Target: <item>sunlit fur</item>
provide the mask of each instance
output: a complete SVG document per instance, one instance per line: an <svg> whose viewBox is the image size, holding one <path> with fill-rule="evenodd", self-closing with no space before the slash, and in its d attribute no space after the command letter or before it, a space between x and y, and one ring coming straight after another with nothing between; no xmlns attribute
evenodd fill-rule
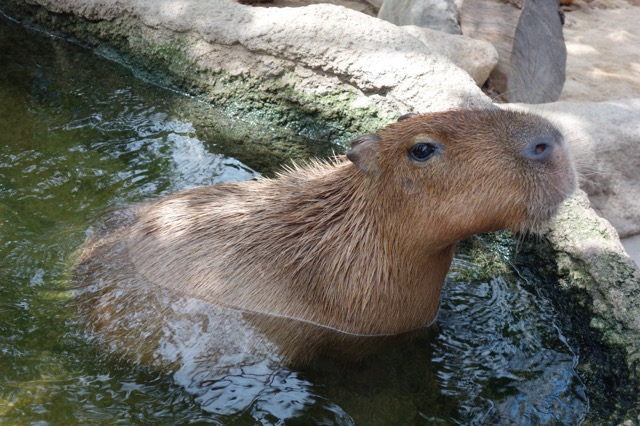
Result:
<svg viewBox="0 0 640 426"><path fill-rule="evenodd" d="M160 287L252 313L288 318L354 335L392 335L430 325L438 311L441 286L451 264L455 243L472 234L508 228L518 231L534 229L553 215L559 204L575 190L574 171L558 131L545 120L527 113L493 110L458 110L414 116L380 130L365 172L343 157L284 170L277 178L194 188L120 212L126 220L114 219L88 243L77 268L77 281L86 286L128 280ZM529 161L521 155L524 144L540 135L551 135L560 142L547 161ZM411 159L407 151L419 140L440 144L443 150L422 164ZM323 334L310 333L284 344L316 347ZM112 314L93 318L89 321L119 321L115 307ZM126 310L133 310L145 300L129 300ZM305 353L288 348L288 353Z"/></svg>

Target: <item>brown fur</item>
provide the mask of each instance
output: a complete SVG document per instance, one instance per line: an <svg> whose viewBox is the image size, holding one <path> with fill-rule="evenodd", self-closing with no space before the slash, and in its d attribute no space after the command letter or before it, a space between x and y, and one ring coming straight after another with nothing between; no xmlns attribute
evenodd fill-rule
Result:
<svg viewBox="0 0 640 426"><path fill-rule="evenodd" d="M272 334L277 329L281 335L274 338L291 358L309 355L327 336L300 327L317 325L346 336L394 335L430 325L437 314L442 284L450 266L456 242L472 234L508 228L518 231L534 229L552 216L558 205L575 189L574 171L562 141L547 161L530 161L521 156L524 143L544 134L561 141L558 131L548 122L531 114L493 110L457 110L409 117L355 143L348 158L337 158L334 163L319 162L283 171L277 178L194 188L131 208L118 216L87 245L76 270L77 279L83 286L92 286L91 307L83 306L96 329L118 320L118 309L105 303L112 282L124 281L188 295L264 318L263 328ZM445 150L421 164L409 158L408 149L421 140L441 144ZM296 324L297 338L286 338L295 334L282 332L287 322ZM126 310L137 309L134 289Z"/></svg>

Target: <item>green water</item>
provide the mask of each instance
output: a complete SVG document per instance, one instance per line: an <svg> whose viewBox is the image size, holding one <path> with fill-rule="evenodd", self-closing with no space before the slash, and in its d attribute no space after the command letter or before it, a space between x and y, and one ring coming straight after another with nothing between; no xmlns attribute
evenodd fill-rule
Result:
<svg viewBox="0 0 640 426"><path fill-rule="evenodd" d="M331 153L332 145L278 132L265 125L231 116L189 97L142 82L125 68L79 47L0 19L0 424L363 424L579 424L589 409L584 387L576 372L578 359L555 324L556 314L547 302L529 291L530 287L514 274L487 279L465 260L458 260L447 283L437 327L428 335L390 347L356 364L326 358L312 368L298 371L285 366L241 368L216 381L189 386L189 379L128 362L92 343L78 323L67 288L70 261L102 213L118 206L195 185L253 178L257 172L270 173L289 157L301 159Z"/></svg>

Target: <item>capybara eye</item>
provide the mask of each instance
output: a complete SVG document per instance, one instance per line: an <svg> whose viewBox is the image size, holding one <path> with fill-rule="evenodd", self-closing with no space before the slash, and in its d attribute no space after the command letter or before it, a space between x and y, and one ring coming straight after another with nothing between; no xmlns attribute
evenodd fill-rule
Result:
<svg viewBox="0 0 640 426"><path fill-rule="evenodd" d="M430 143L419 143L412 146L409 152L411 158L416 161L423 162L429 159L437 150L437 145Z"/></svg>

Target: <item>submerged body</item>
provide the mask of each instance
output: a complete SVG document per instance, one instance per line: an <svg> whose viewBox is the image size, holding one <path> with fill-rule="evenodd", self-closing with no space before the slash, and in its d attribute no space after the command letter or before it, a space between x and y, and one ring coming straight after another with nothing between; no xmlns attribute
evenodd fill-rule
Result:
<svg viewBox="0 0 640 426"><path fill-rule="evenodd" d="M263 338L264 345L295 362L303 362L328 348L353 352L345 346L375 337L384 339L429 326L438 312L441 288L452 259L456 242L473 234L509 228L518 231L531 230L550 218L575 186L575 173L561 135L549 122L532 114L493 110L459 110L412 116L354 141L346 158L289 170L272 179L194 188L118 212L98 231L84 249L74 274L81 289L80 307L89 324L117 347L126 346L143 358L162 347L162 326L187 313L188 309L176 310L175 300L192 299L215 310L232 312L242 318L234 326L250 324ZM230 326L218 318L206 318L202 339L207 339L207 329L224 335Z"/></svg>

